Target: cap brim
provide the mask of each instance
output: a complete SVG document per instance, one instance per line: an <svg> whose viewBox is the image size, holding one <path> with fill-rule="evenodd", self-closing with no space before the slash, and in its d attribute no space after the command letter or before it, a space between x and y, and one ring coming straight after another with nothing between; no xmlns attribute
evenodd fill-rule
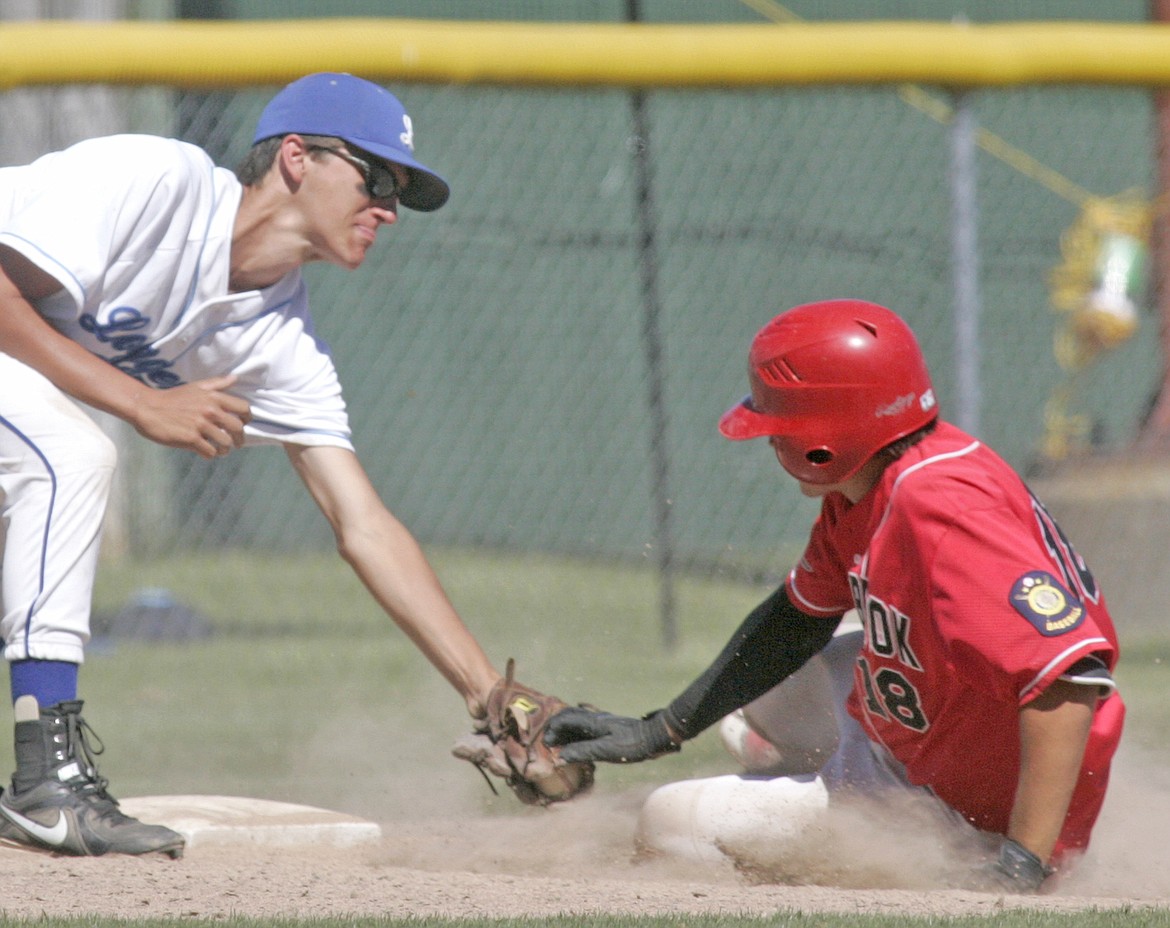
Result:
<svg viewBox="0 0 1170 928"><path fill-rule="evenodd" d="M417 211L428 212L440 209L447 201L451 192L448 184L441 178L427 171L407 166L411 179L399 200L403 205Z"/></svg>
<svg viewBox="0 0 1170 928"><path fill-rule="evenodd" d="M719 424L719 432L728 439L738 441L783 434L790 430L791 424L787 419L762 413L751 407L751 399L750 394L726 411L721 418Z"/></svg>
<svg viewBox="0 0 1170 928"><path fill-rule="evenodd" d="M450 194L450 187L443 178L401 149L358 138L346 138L347 141L389 162L400 165L407 169L409 176L409 183L398 200L402 205L417 211L428 212L440 209L447 201Z"/></svg>

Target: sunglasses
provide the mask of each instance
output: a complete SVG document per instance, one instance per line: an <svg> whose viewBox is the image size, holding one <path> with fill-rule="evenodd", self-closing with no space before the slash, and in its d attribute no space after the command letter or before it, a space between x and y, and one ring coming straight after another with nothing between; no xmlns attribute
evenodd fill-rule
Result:
<svg viewBox="0 0 1170 928"><path fill-rule="evenodd" d="M371 199L399 199L403 190L400 186L396 175L387 165L374 161L368 161L355 155L343 148L324 146L308 146L308 151L321 151L334 154L357 169L362 176L365 188Z"/></svg>

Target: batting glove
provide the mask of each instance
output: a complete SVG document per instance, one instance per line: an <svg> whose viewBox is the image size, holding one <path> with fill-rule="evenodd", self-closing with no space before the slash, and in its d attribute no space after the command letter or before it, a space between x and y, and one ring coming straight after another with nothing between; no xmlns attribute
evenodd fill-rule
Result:
<svg viewBox="0 0 1170 928"><path fill-rule="evenodd" d="M681 747L672 739L661 709L641 719L619 716L582 707L571 707L563 710L551 719L545 733L545 744L561 747L560 755L563 760L572 763L595 761L617 763L632 763L679 751Z"/></svg>
<svg viewBox="0 0 1170 928"><path fill-rule="evenodd" d="M1037 892L1046 878L1054 873L1054 869L1046 867L1039 857L1017 842L1009 838L1005 838L1001 846L998 858L981 871L982 882L991 888L1018 894L1029 894Z"/></svg>

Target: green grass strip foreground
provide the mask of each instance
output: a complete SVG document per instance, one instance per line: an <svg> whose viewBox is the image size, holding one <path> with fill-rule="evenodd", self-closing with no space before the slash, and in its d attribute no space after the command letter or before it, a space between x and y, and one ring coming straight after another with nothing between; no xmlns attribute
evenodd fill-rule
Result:
<svg viewBox="0 0 1170 928"><path fill-rule="evenodd" d="M402 918L330 918L210 919L164 918L126 919L93 917L12 919L0 917L0 928L180 928L204 921L248 928L723 928L905 928L982 928L993 925L997 928L1153 928L1170 925L1170 910L1123 907L1116 909L1075 912L1004 909L992 915L941 916L885 915L850 915L777 912L769 916L691 915L628 917L600 915L494 919L486 918L465 919L438 917Z"/></svg>

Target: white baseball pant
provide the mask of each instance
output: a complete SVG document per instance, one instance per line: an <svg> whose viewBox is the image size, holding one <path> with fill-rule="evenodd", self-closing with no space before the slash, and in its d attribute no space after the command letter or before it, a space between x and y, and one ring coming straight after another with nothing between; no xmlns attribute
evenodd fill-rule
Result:
<svg viewBox="0 0 1170 928"><path fill-rule="evenodd" d="M7 661L29 658L81 663L89 634L91 603L102 529L116 462L116 447L85 411L38 372L0 352L0 629Z"/></svg>

